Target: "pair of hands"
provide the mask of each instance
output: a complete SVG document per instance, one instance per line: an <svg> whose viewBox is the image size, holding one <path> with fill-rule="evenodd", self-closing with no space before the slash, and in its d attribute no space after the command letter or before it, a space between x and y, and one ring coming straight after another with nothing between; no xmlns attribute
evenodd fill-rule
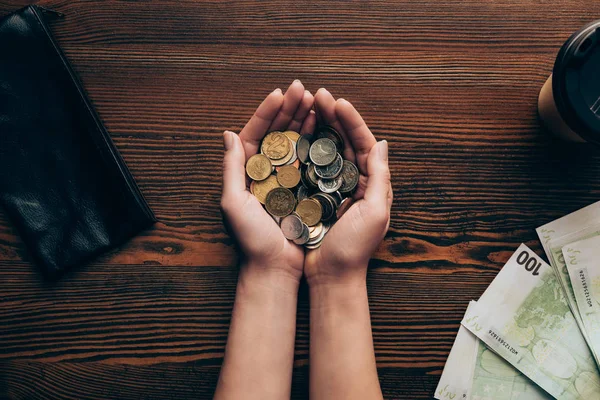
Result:
<svg viewBox="0 0 600 400"><path fill-rule="evenodd" d="M304 273L310 286L325 284L344 285L364 284L368 261L385 235L389 226L393 196L388 165L388 146L386 141L377 141L356 109L345 99L336 100L326 89L319 89L314 97L299 81L295 80L284 94L279 88L268 95L239 134L228 131L224 133L225 150L221 207L245 257L241 272L273 276L297 285ZM278 130L293 130L303 134L313 133L318 119L324 124L334 127L346 141L343 156L356 164L360 172L359 186L353 197L354 201L351 207L332 227L326 235L320 248L305 252L303 248L286 239L277 224L253 195L248 191L245 167L246 160L259 151L260 142L267 132Z"/></svg>

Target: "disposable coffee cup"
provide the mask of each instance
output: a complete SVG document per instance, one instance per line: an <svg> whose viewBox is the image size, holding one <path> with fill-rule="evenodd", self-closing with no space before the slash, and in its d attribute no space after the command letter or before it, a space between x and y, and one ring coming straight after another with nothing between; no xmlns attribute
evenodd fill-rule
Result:
<svg viewBox="0 0 600 400"><path fill-rule="evenodd" d="M538 101L538 109L539 115L547 129L560 138L573 142L588 142L600 145L600 19L584 27L575 33L564 43L557 56L552 73L541 89Z"/></svg>

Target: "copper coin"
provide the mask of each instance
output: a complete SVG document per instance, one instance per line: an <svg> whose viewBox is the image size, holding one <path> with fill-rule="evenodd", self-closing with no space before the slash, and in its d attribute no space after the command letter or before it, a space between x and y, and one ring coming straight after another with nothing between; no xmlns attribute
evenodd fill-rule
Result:
<svg viewBox="0 0 600 400"><path fill-rule="evenodd" d="M249 158L246 164L246 172L250 178L254 180L259 181L266 179L270 175L272 171L272 167L271 162L265 155L260 154L256 154Z"/></svg>
<svg viewBox="0 0 600 400"><path fill-rule="evenodd" d="M272 159L271 160L272 165L277 166L285 165L289 163L292 163L295 159L296 155L294 147L291 145L291 141L285 136L284 135L285 140L287 140L290 144L288 147L288 152L285 156L281 158L276 160Z"/></svg>
<svg viewBox="0 0 600 400"><path fill-rule="evenodd" d="M289 215L294 210L296 203L295 198L293 194L289 189L280 187L271 190L266 197L265 206L267 210L271 215L279 217L283 217Z"/></svg>
<svg viewBox="0 0 600 400"><path fill-rule="evenodd" d="M282 187L288 188L292 188L298 185L300 181L300 172L297 168L292 165L287 165L280 168L277 173L277 180Z"/></svg>
<svg viewBox="0 0 600 400"><path fill-rule="evenodd" d="M309 164L306 170L306 176L311 185L309 185L316 188L318 184L319 178L316 174L315 170L316 166L313 164Z"/></svg>
<svg viewBox="0 0 600 400"><path fill-rule="evenodd" d="M271 132L265 136L262 142L261 147L261 152L265 155L272 160L279 160L285 157L289 154L290 146L290 141L287 136L280 132Z"/></svg>
<svg viewBox="0 0 600 400"><path fill-rule="evenodd" d="M252 181L250 186L250 190L253 195L258 199L261 204L265 204L267 195L271 190L280 186L275 175L270 175L267 179L260 181Z"/></svg>
<svg viewBox="0 0 600 400"><path fill-rule="evenodd" d="M294 146L299 139L301 135L298 133L297 132L288 130L289 131L284 131L283 134L287 136L287 137L293 142Z"/></svg>
<svg viewBox="0 0 600 400"><path fill-rule="evenodd" d="M310 199L305 199L299 202L296 208L296 212L303 222L310 226L316 225L321 220L322 214L322 208L320 203L316 200L308 198Z"/></svg>

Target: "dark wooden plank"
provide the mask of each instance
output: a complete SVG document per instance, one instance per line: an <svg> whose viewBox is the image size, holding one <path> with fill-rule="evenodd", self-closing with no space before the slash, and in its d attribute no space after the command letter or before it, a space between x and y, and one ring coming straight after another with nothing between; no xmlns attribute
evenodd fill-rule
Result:
<svg viewBox="0 0 600 400"><path fill-rule="evenodd" d="M237 270L230 267L205 267L141 265L105 265L85 269L69 275L57 283L44 283L27 265L1 264L3 273L3 306L0 310L0 337L2 341L0 359L53 362L79 362L100 361L111 364L117 363L143 365L161 362L179 362L194 361L203 365L220 366L233 301ZM443 274L429 274L418 271L372 266L369 277L369 290L376 350L380 367L414 367L437 373L444 361L468 301L479 296L493 277L499 264L490 269L474 266L472 272L459 271L449 274L443 263L432 261L429 267L447 272ZM303 285L298 310L297 361L306 361L308 353L308 302L306 289Z"/></svg>
<svg viewBox="0 0 600 400"><path fill-rule="evenodd" d="M150 367L145 366L111 365L99 363L58 363L52 364L15 361L17 362L0 362L0 396L14 400L61 399L85 400L98 398L127 400L132 399L158 399L163 400L188 398L201 399L210 399L217 381L219 369L190 363L166 363ZM388 395L386 399L399 399L414 400L431 398L428 388L435 382L436 377L427 375L403 374L399 369L379 368L379 375L384 389ZM308 399L308 366L295 367L292 389L292 400Z"/></svg>
<svg viewBox="0 0 600 400"><path fill-rule="evenodd" d="M369 277L370 303L378 365L386 399L430 399L468 301L479 296L518 243L525 242L541 252L533 228L600 198L600 153L585 146L566 146L551 139L540 127L536 114L537 93L550 71L558 48L571 32L600 15L600 2L565 0L548 3L531 0L483 2L478 0L337 2L243 1L78 1L54 0L39 3L66 13L66 19L52 23L57 37L81 78L123 155L160 221L156 227L55 284L44 283L29 263L25 248L4 214L0 213L0 398L211 398L224 348L237 275L235 249L222 224L219 208L222 130L239 130L266 93L299 77L312 92L323 86L355 103L378 138L390 141L392 176L396 194L390 232L374 258ZM308 353L308 296L303 285L300 295L293 398L306 398ZM0 2L0 14L32 2L24 0Z"/></svg>

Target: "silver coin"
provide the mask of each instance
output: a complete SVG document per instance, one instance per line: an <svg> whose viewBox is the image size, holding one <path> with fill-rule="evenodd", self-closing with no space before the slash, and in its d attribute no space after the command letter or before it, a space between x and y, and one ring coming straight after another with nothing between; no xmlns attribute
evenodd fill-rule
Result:
<svg viewBox="0 0 600 400"><path fill-rule="evenodd" d="M344 160L342 170L339 176L343 179L343 183L339 190L342 193L346 193L350 192L355 189L358 184L359 180L359 172L357 166L350 161Z"/></svg>
<svg viewBox="0 0 600 400"><path fill-rule="evenodd" d="M316 175L323 179L333 179L339 176L342 171L343 167L343 160L342 156L338 153L335 159L331 164L324 166L315 166L315 171Z"/></svg>
<svg viewBox="0 0 600 400"><path fill-rule="evenodd" d="M312 135L301 135L296 144L296 151L298 159L304 164L307 164L309 161L309 153L312 139Z"/></svg>
<svg viewBox="0 0 600 400"><path fill-rule="evenodd" d="M299 238L302 234L303 230L303 224L301 220L298 216L292 214L283 218L281 221L280 227L285 237L290 240L294 240Z"/></svg>
<svg viewBox="0 0 600 400"><path fill-rule="evenodd" d="M336 215L337 219L340 219L347 210L351 207L353 203L353 199L349 197L350 198L346 198L343 200L338 208Z"/></svg>
<svg viewBox="0 0 600 400"><path fill-rule="evenodd" d="M343 183L343 181L342 177L338 177L338 178L330 180L320 179L318 181L318 186L321 191L325 193L332 193L338 190L339 190Z"/></svg>
<svg viewBox="0 0 600 400"><path fill-rule="evenodd" d="M308 169L310 165L310 164L307 165L301 164L300 168L301 182L309 191L318 188L317 186L312 184L312 183L308 177Z"/></svg>
<svg viewBox="0 0 600 400"><path fill-rule="evenodd" d="M334 200L329 194L325 193L317 193L310 197L316 200L321 204L322 210L322 215L321 219L324 221L327 221L333 218L336 214L336 205Z"/></svg>
<svg viewBox="0 0 600 400"><path fill-rule="evenodd" d="M317 132L315 135L316 139L323 138L327 138L333 141L335 144L338 152L342 154L344 147L344 142L341 136L333 127L329 126L321 126L317 128Z"/></svg>
<svg viewBox="0 0 600 400"><path fill-rule="evenodd" d="M339 207L344 199L344 198L339 191L337 191L331 194L332 196L335 200L337 206Z"/></svg>
<svg viewBox="0 0 600 400"><path fill-rule="evenodd" d="M315 141L311 146L309 151L309 155L310 159L315 165L322 166L328 165L332 163L335 159L337 155L337 150L334 142L327 138L322 138Z"/></svg>
<svg viewBox="0 0 600 400"><path fill-rule="evenodd" d="M338 205L337 199L332 195L335 193L337 193L338 192L334 192L332 193L321 193L322 195L328 199L332 207L332 208L337 209Z"/></svg>
<svg viewBox="0 0 600 400"><path fill-rule="evenodd" d="M310 233L309 231L309 227L305 224L303 222L302 227L303 225L301 236L298 238L294 240L293 240L295 244L302 245L304 245L307 241L308 243Z"/></svg>

